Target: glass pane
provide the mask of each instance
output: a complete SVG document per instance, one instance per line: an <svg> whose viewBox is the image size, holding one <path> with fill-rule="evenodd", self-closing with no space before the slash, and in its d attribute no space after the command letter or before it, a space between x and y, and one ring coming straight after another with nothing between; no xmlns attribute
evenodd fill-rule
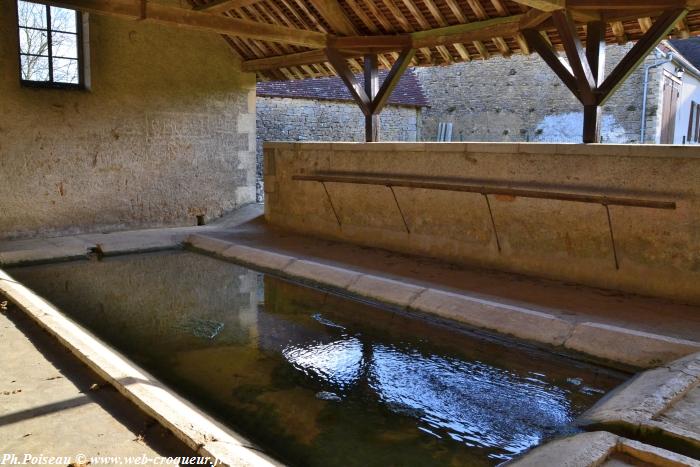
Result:
<svg viewBox="0 0 700 467"><path fill-rule="evenodd" d="M21 76L23 80L34 81L49 81L49 61L48 57L43 57L20 55L21 59Z"/></svg>
<svg viewBox="0 0 700 467"><path fill-rule="evenodd" d="M51 7L50 13L51 15L51 29L55 31L72 32L77 32L77 26L76 22L77 16L76 11L68 9L56 7Z"/></svg>
<svg viewBox="0 0 700 467"><path fill-rule="evenodd" d="M47 32L39 30L23 28L19 28L20 52L25 54L44 55L48 55L48 49Z"/></svg>
<svg viewBox="0 0 700 467"><path fill-rule="evenodd" d="M53 61L53 81L59 83L66 83L79 84L78 60L54 58Z"/></svg>
<svg viewBox="0 0 700 467"><path fill-rule="evenodd" d="M18 22L19 26L22 26L47 29L46 18L46 6L20 0L18 2Z"/></svg>
<svg viewBox="0 0 700 467"><path fill-rule="evenodd" d="M77 38L77 34L66 33L52 32L52 40L51 44L52 48L52 56L57 57L74 58L78 58Z"/></svg>

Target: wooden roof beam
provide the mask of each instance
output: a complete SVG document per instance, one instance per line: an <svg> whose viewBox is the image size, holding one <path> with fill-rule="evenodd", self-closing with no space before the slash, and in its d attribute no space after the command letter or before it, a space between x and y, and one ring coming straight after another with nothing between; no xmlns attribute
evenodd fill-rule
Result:
<svg viewBox="0 0 700 467"><path fill-rule="evenodd" d="M538 31L530 29L522 32L528 43L531 48L536 51L552 70L579 100L580 96L577 81L568 65L563 62L551 46Z"/></svg>
<svg viewBox="0 0 700 467"><path fill-rule="evenodd" d="M195 10L210 13L223 13L238 8L250 6L261 1L262 0L215 0L211 2L204 5L201 5L194 8Z"/></svg>
<svg viewBox="0 0 700 467"><path fill-rule="evenodd" d="M336 51L329 48L326 52L328 59L337 74L345 84L353 98L365 116L372 116L372 106L371 97L368 96L364 88L358 81L348 66L344 57Z"/></svg>
<svg viewBox="0 0 700 467"><path fill-rule="evenodd" d="M284 67L315 64L327 61L325 49L318 49L304 52L247 60L242 62L242 71L253 72L272 70Z"/></svg>
<svg viewBox="0 0 700 467"><path fill-rule="evenodd" d="M94 14L120 17L130 19L138 19L156 23L188 29L223 34L252 39L291 44L313 48L324 48L327 43L327 34L314 31L302 30L207 13L188 9L173 7L152 2L144 3L140 0L36 0L37 3L68 8Z"/></svg>
<svg viewBox="0 0 700 467"><path fill-rule="evenodd" d="M373 114L377 114L381 112L388 101L390 97L412 59L415 53L415 49L404 49L401 53L389 72L385 78L383 83L377 94L373 99L371 109Z"/></svg>
<svg viewBox="0 0 700 467"><path fill-rule="evenodd" d="M514 36L520 31L519 24L523 15L516 15L508 17L502 17L481 21L450 26L412 33L410 36L414 48L425 47L430 47L438 45L448 45L456 43L463 43L476 41L489 40L494 37L502 36L509 37Z"/></svg>
<svg viewBox="0 0 700 467"><path fill-rule="evenodd" d="M652 26L622 59L598 88L597 92L599 96L599 105L603 105L606 101L619 86L637 67L651 52L665 36L667 36L675 26L677 22L685 18L688 11L687 9L677 9L668 11L656 19Z"/></svg>
<svg viewBox="0 0 700 467"><path fill-rule="evenodd" d="M556 26L573 74L577 82L582 103L588 105L595 104L596 100L594 94L597 84L578 34L577 29L569 13L565 11L556 11L552 13L552 17Z"/></svg>
<svg viewBox="0 0 700 467"><path fill-rule="evenodd" d="M547 12L551 12L559 10L563 10L567 5L567 0L512 0L516 3L530 7L537 10Z"/></svg>

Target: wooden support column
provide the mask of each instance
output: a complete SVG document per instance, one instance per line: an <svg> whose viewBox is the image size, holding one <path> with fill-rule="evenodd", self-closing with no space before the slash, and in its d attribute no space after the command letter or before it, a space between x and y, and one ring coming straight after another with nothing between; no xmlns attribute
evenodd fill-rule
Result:
<svg viewBox="0 0 700 467"><path fill-rule="evenodd" d="M605 76L605 61L606 43L605 36L606 24L602 21L594 21L587 24L586 58L590 68L595 90L601 84ZM583 143L597 143L601 142L601 108L596 95L595 104L584 104L583 121Z"/></svg>
<svg viewBox="0 0 700 467"><path fill-rule="evenodd" d="M364 90L370 101L374 101L378 92L379 84L377 61L377 55L373 54L364 55L364 62L363 66L364 76ZM375 111L374 105L371 105L369 114L365 116L365 142L375 142L379 141L379 113Z"/></svg>
<svg viewBox="0 0 700 467"><path fill-rule="evenodd" d="M362 111L365 117L365 133L367 142L374 142L379 141L379 115L386 104L392 92L398 83L402 75L414 56L416 50L408 48L404 49L394 63L381 86L379 86L377 59L376 55L366 55L364 59L364 87L360 84L350 69L344 57L337 50L329 48L325 51L329 62L349 90L351 95Z"/></svg>
<svg viewBox="0 0 700 467"><path fill-rule="evenodd" d="M557 29L568 60L568 64L562 62L557 54L535 29L523 29L523 35L532 49L536 51L584 106L583 143L600 142L600 133L601 107L614 91L637 66L687 13L687 9L675 8L663 13L606 78L604 73L605 61L605 35L606 23L602 20L595 20L587 23L587 44L584 52L575 24L567 10L556 10L551 13L552 19Z"/></svg>

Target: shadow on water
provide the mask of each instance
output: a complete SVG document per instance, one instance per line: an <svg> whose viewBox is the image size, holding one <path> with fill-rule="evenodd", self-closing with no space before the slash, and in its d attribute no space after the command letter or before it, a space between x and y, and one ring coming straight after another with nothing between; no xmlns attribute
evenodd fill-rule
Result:
<svg viewBox="0 0 700 467"><path fill-rule="evenodd" d="M553 437L572 432L571 421L623 379L618 374L583 363L523 347L508 346L273 278L232 264L189 252L173 252L111 258L100 262L78 262L16 268L10 273L61 308L64 312L184 395L282 460L296 465L417 465L495 465Z"/></svg>

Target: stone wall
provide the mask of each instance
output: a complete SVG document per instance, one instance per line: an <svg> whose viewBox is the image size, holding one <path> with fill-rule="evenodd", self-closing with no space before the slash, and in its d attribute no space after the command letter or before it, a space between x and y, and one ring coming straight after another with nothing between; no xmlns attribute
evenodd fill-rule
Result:
<svg viewBox="0 0 700 467"><path fill-rule="evenodd" d="M265 146L265 217L270 224L305 234L489 268L700 304L700 146L506 143L485 143L270 143ZM292 180L293 175L318 171L392 175L396 178L537 191L550 195L550 199L491 193L487 199L480 193L398 186L391 190L382 184L324 183ZM676 202L674 209L609 205L609 218L604 204L551 199L551 193L575 193L594 196ZM613 226L614 249L608 219Z"/></svg>
<svg viewBox="0 0 700 467"><path fill-rule="evenodd" d="M452 141L525 141L580 142L582 129L582 106L537 54L528 56L514 55L509 58L494 57L488 60L463 63L445 67L416 68L415 72L431 105L421 113L422 141L435 141L439 122L453 122ZM603 142L618 143L634 143L640 140L643 75L643 66L654 61L652 55L619 88L603 107ZM647 111L647 142L653 142L657 116L659 88L658 70L652 70ZM624 46L608 46L606 56L606 70L608 74L630 48L632 44Z"/></svg>
<svg viewBox="0 0 700 467"><path fill-rule="evenodd" d="M257 158L258 200L262 201L263 194L262 185L263 143L273 141L364 141L364 115L353 102L288 98L258 97L257 102ZM420 110L415 107L388 105L380 115L380 138L384 141L416 141L420 134L419 120Z"/></svg>
<svg viewBox="0 0 700 467"><path fill-rule="evenodd" d="M91 90L79 91L20 87L19 78L15 0L0 0L0 29L0 169L0 239L134 228L196 224L196 215L209 220L255 199L255 75L241 73L239 63L220 36L95 15L89 17Z"/></svg>

